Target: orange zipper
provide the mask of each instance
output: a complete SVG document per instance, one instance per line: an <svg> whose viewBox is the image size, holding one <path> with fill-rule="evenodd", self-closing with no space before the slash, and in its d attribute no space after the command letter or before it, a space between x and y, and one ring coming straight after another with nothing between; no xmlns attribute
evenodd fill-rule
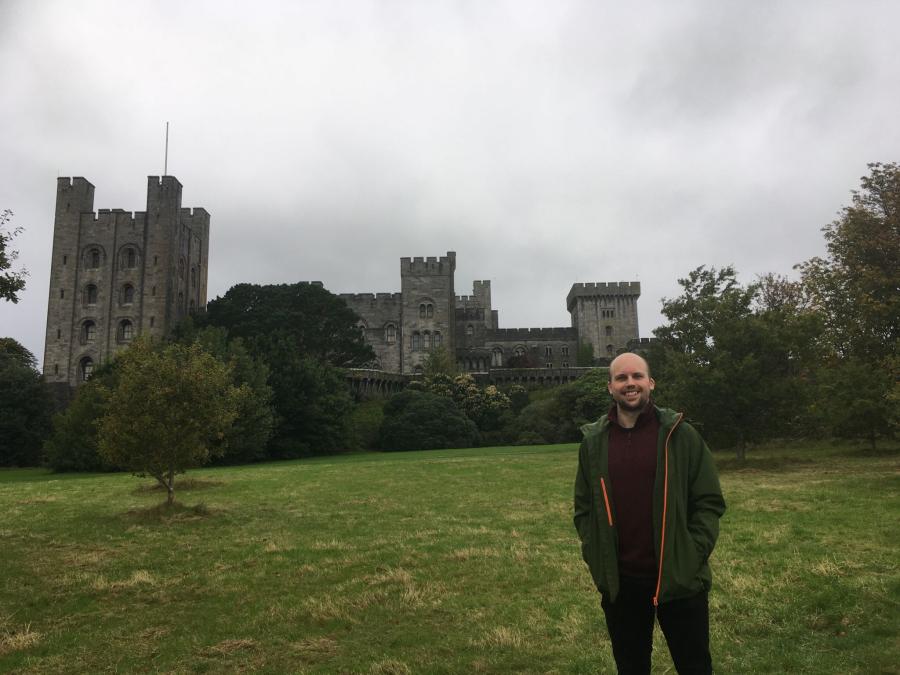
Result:
<svg viewBox="0 0 900 675"><path fill-rule="evenodd" d="M672 428L669 432L666 439L664 447L664 481L663 504L661 535L658 576L655 594L653 598L653 605L658 607L658 602L661 586L664 552L667 509L668 477L668 463L669 441L676 428L683 418L683 414L679 414Z"/></svg>
<svg viewBox="0 0 900 675"><path fill-rule="evenodd" d="M603 477L601 477L601 488L602 488L606 511L608 518L608 523L611 528L613 523L609 501L607 491Z"/></svg>

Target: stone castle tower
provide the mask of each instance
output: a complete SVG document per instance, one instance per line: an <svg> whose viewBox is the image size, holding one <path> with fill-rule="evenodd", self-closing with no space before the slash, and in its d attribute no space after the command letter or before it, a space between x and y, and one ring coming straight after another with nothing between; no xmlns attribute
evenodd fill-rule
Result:
<svg viewBox="0 0 900 675"><path fill-rule="evenodd" d="M174 176L148 176L147 211L130 213L120 209L102 209L94 213L94 186L82 177L58 179L43 371L46 382L74 385L88 378L94 367L106 361L140 333L163 337L182 316L206 306L210 215L203 208L181 208L182 186Z"/></svg>
<svg viewBox="0 0 900 675"><path fill-rule="evenodd" d="M595 358L612 358L631 341L638 338L639 333L638 326L637 301L640 295L640 282L575 283L567 295L567 307L571 317L572 327L583 344L591 344Z"/></svg>

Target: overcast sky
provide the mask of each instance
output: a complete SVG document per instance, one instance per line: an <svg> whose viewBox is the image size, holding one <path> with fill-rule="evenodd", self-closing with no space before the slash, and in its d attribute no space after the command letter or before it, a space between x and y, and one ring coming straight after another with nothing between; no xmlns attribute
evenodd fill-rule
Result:
<svg viewBox="0 0 900 675"><path fill-rule="evenodd" d="M333 292L399 291L399 257L457 254L456 293L470 294L472 279L490 279L501 327L567 326L565 297L573 281L641 281L640 335L660 325L660 299L679 295L677 280L699 265L735 265L745 281L771 271L790 274L793 265L825 251L821 230L847 202L870 161L900 161L900 3L807 1L509 2L382 1L262 2L77 2L0 0L0 209L9 208L25 231L15 242L30 276L18 306L0 301L0 335L13 336L42 359L57 176L83 176L96 186L95 208L146 209L146 177L163 173L165 122L171 122L168 169L183 185L183 207L204 206L211 214L209 298L223 294L232 284L320 280Z"/></svg>

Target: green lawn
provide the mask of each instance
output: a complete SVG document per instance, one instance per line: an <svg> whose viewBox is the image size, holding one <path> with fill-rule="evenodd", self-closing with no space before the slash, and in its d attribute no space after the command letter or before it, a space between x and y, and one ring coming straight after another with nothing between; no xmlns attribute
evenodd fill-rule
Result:
<svg viewBox="0 0 900 675"><path fill-rule="evenodd" d="M571 519L571 492L577 453L574 445L353 456L190 472L176 496L182 506L168 513L151 508L165 498L146 481L127 475L55 476L39 470L0 471L0 672L45 673L65 672L476 673L614 673L596 592L582 563ZM757 451L740 467L726 455L718 455L728 507L713 562L714 588L711 598L713 655L719 673L900 673L899 454L870 454L854 446L808 445ZM655 672L674 672L660 637L654 653Z"/></svg>

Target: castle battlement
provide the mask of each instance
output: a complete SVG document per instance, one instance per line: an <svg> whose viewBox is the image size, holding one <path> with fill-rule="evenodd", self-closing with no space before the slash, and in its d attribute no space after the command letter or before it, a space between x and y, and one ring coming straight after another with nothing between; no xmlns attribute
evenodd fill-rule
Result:
<svg viewBox="0 0 900 675"><path fill-rule="evenodd" d="M575 332L573 328L569 327L554 327L546 328L543 327L539 328L506 328L488 329L485 333L485 341L512 341L561 340L566 341L575 339Z"/></svg>
<svg viewBox="0 0 900 675"><path fill-rule="evenodd" d="M452 274L455 270L455 252L449 251L446 256L436 257L413 257L401 257L401 276L408 274L422 274L447 275Z"/></svg>

